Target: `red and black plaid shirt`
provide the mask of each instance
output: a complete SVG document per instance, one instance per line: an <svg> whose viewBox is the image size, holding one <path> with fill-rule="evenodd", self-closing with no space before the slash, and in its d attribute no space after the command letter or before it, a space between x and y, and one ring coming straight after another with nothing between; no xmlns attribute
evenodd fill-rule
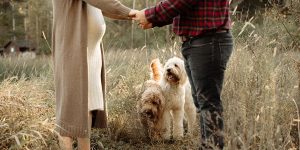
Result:
<svg viewBox="0 0 300 150"><path fill-rule="evenodd" d="M223 29L231 29L230 25L229 6L229 0L164 0L155 6L151 8L146 9L145 12L146 17L149 22L153 23L153 26L162 26L173 23L173 30L177 35L184 36L196 36L200 35L205 32L212 29L214 30Z"/></svg>

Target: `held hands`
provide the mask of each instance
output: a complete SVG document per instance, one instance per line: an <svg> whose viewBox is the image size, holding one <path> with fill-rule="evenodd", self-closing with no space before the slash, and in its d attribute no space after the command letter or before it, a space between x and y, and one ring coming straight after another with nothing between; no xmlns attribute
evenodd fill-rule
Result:
<svg viewBox="0 0 300 150"><path fill-rule="evenodd" d="M153 27L152 24L153 23L148 22L147 18L146 20L145 11L143 10L140 11L136 10L131 10L129 14L129 18L130 17L134 20L139 22L138 25L143 29L148 29Z"/></svg>

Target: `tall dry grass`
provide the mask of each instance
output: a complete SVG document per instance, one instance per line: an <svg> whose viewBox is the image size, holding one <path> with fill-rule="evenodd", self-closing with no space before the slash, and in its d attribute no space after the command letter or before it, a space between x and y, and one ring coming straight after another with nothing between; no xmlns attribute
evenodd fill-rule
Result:
<svg viewBox="0 0 300 150"><path fill-rule="evenodd" d="M58 148L56 141L56 135L54 130L54 109L55 105L54 102L52 78L52 70L50 66L49 58L43 57L32 59L15 58L9 57L5 58L1 57L0 60L0 149L40 149L48 147Z"/></svg>
<svg viewBox="0 0 300 150"><path fill-rule="evenodd" d="M271 149L299 149L299 144L298 107L300 102L299 91L299 75L294 57L297 53L294 46L289 43L290 38L283 26L275 25L273 19L266 19L259 25L245 27L245 23L235 23L233 32L235 36L235 48L226 72L224 88L222 95L225 113L224 119L225 123L226 149L257 149L262 150ZM57 140L57 135L54 130L55 124L55 117L54 112L55 106L53 82L50 59L38 59L34 61L9 60L0 58L1 73L3 78L0 84L0 149L58 149ZM116 50L107 50L105 56L106 60L107 88L106 96L108 104L109 122L109 129L93 130L91 140L93 149L97 149L102 144L108 149L196 149L199 142L197 134L178 141L169 141L158 143L154 143L147 141L144 135L136 113L136 105L137 97L134 93L134 87L149 78L148 64L150 59L158 57L163 61L175 55L180 56L179 46L178 42L174 47L151 49L146 48L126 50L122 49ZM24 73L25 68L34 68ZM20 64L24 64L23 67L16 67ZM21 72L20 74L11 72Z"/></svg>
<svg viewBox="0 0 300 150"><path fill-rule="evenodd" d="M39 57L35 59L28 59L20 57L0 57L0 81L2 81L8 78L12 77L16 77L20 78L23 77L28 79L38 77L46 77L51 76L51 69L49 69L51 63L49 63L49 58L47 57Z"/></svg>

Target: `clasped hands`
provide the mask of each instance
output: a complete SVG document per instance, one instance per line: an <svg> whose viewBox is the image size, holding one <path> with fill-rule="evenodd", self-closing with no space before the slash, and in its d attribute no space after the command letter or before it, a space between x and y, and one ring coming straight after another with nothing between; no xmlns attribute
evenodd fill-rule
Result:
<svg viewBox="0 0 300 150"><path fill-rule="evenodd" d="M146 19L145 12L144 10L138 11L139 10L134 10L132 9L129 14L129 18L130 16L132 20L138 21L138 25L143 29L148 29L153 27L152 24L153 23L151 23Z"/></svg>

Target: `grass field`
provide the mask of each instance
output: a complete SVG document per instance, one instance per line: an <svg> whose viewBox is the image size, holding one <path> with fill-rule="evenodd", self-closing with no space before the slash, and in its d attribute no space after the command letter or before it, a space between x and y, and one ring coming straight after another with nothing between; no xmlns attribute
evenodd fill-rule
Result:
<svg viewBox="0 0 300 150"><path fill-rule="evenodd" d="M222 96L224 105L226 149L230 150L239 149L267 150L280 149L299 149L299 112L298 107L300 103L299 88L299 62L295 61L294 57L296 53L287 43L287 36L275 36L268 31L276 31L279 35L285 30L277 27L271 28L267 24L253 31L245 32L243 36L237 36L241 28L237 28L234 32L235 38L235 48L227 69ZM0 149L58 149L57 135L54 130L55 124L55 101L51 58L43 57L33 60L28 60L13 58L0 58ZM158 57L163 61L175 55L180 56L178 43L176 47L149 49L111 50L106 51L107 95L109 119L109 128L102 130L93 130L91 140L93 149L97 149L102 142L106 149L191 149L196 149L199 143L198 132L193 136L177 141L171 141L159 143L150 143L145 138L137 118L136 107L137 98L134 92L134 86L141 83L149 78L148 64L150 59Z"/></svg>

